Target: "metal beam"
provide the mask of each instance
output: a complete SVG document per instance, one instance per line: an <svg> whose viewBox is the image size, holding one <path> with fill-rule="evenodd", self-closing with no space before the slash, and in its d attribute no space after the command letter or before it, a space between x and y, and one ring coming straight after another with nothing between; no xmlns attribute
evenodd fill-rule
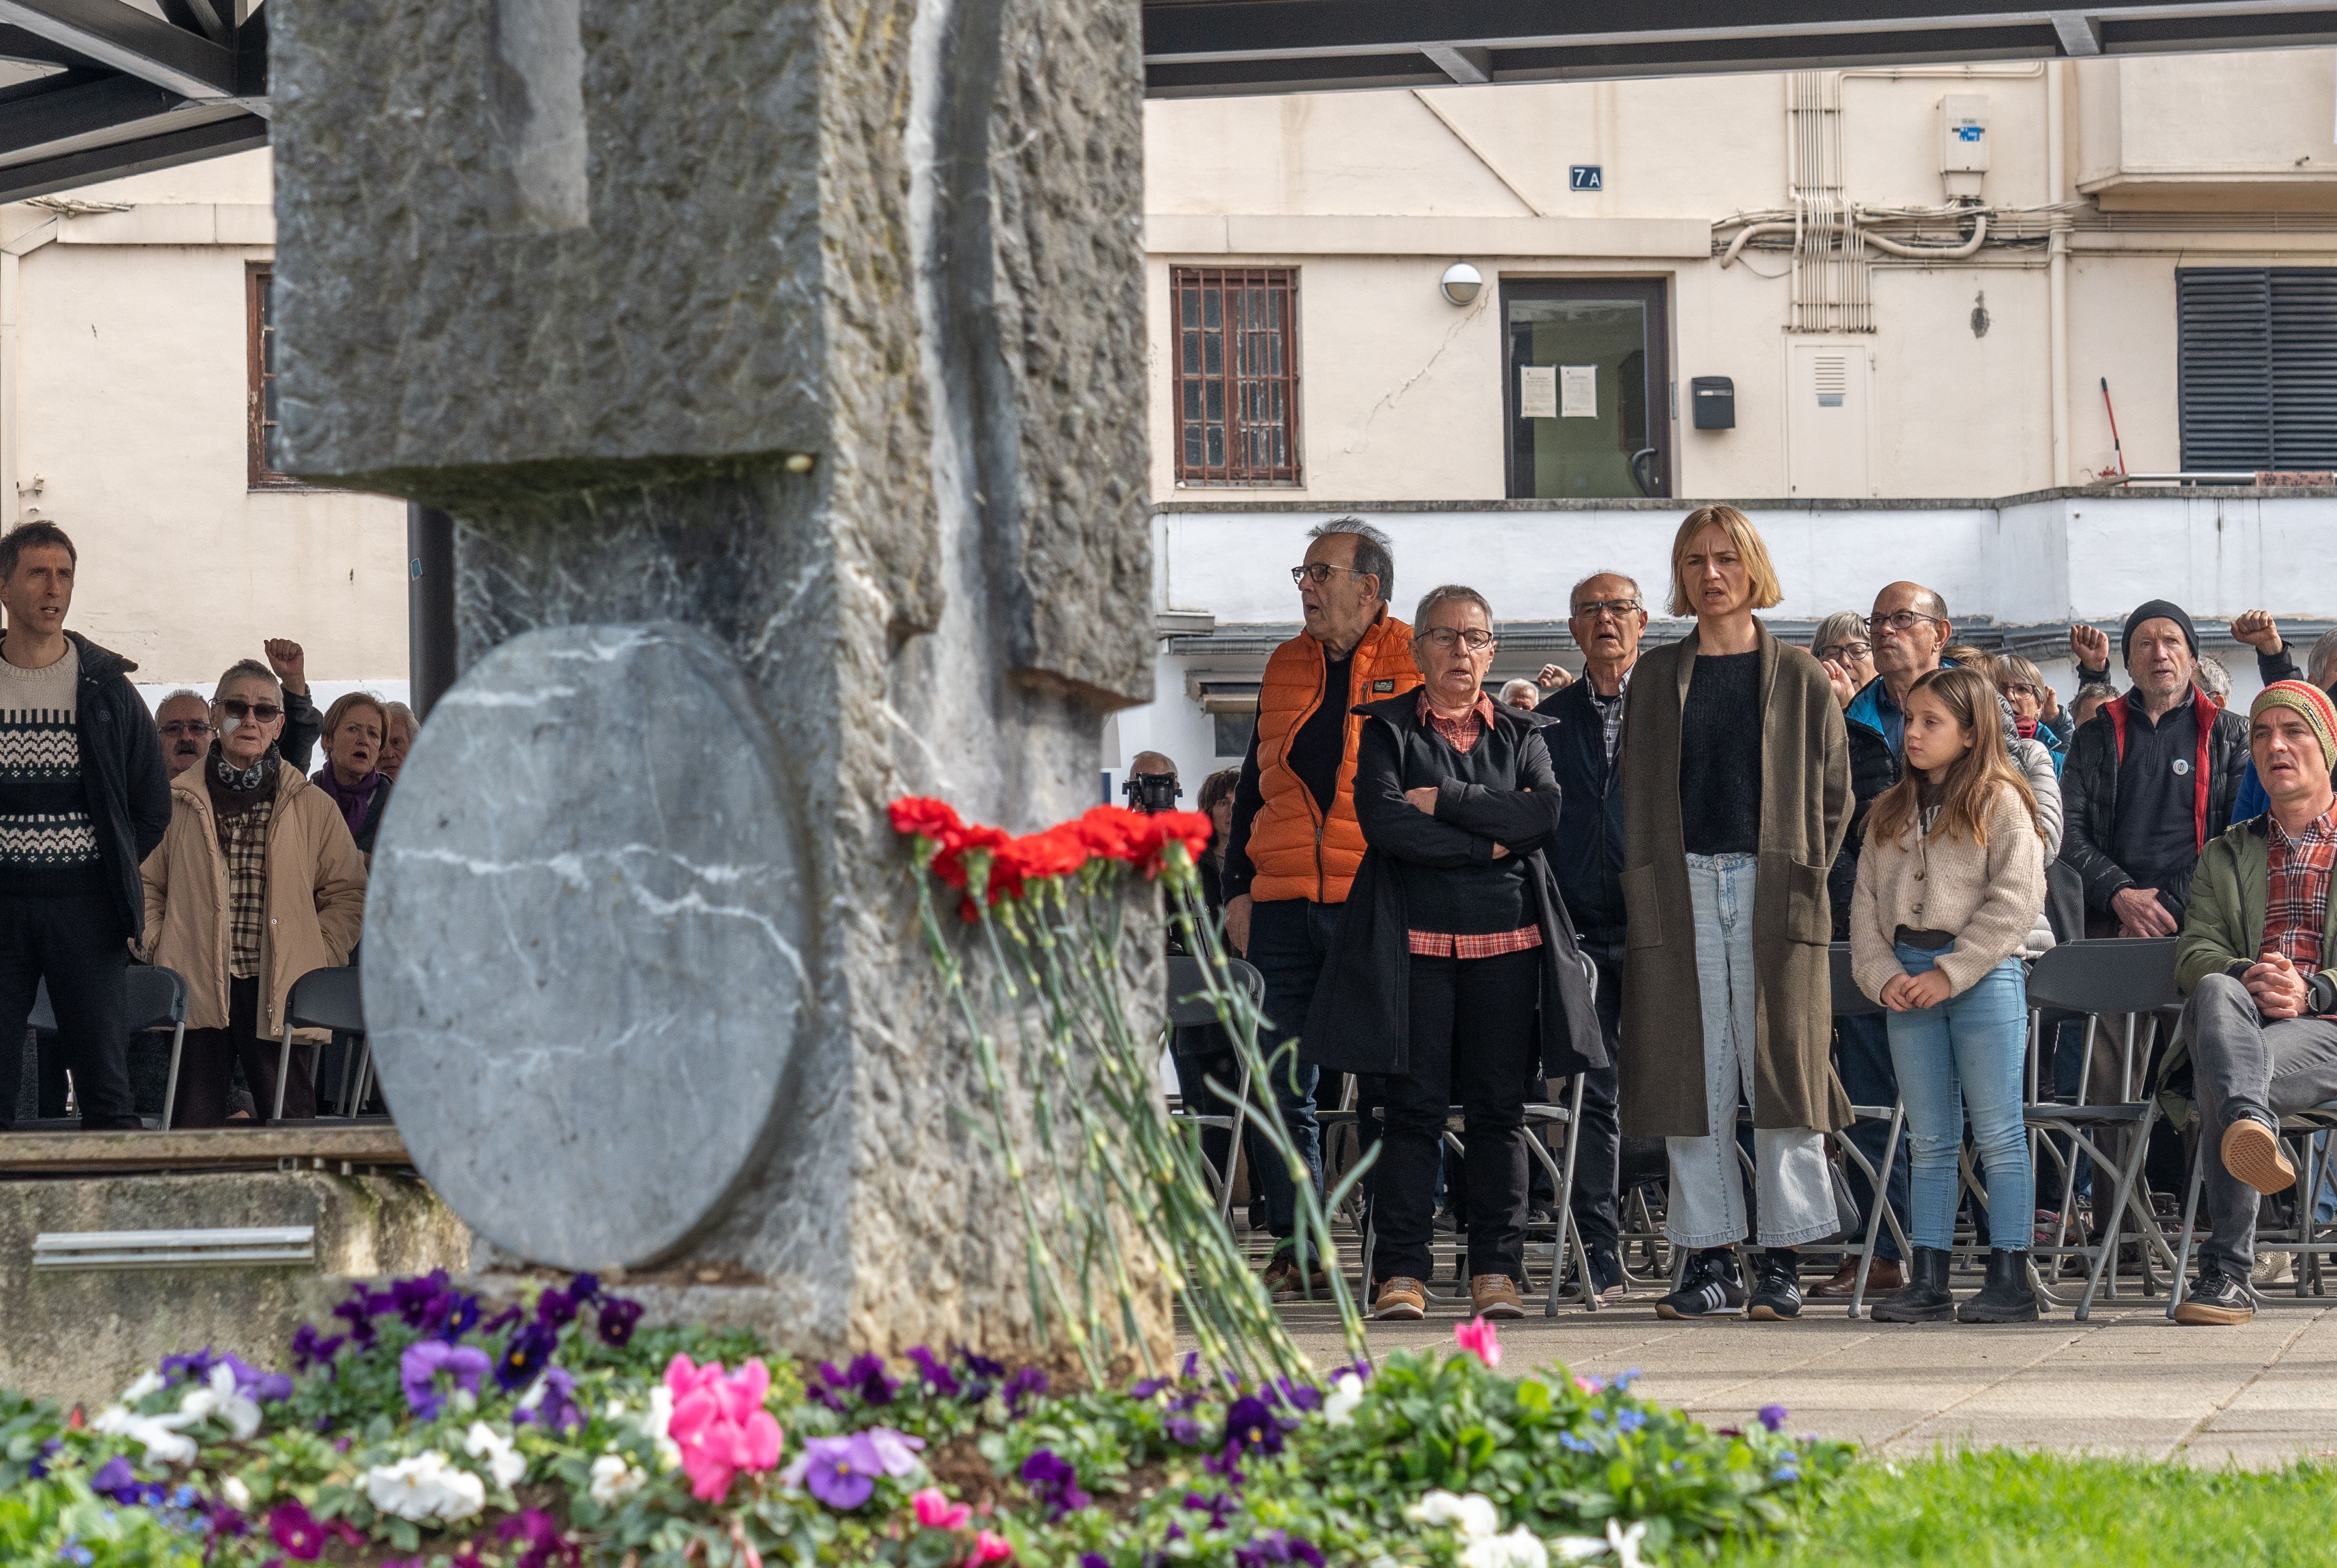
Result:
<svg viewBox="0 0 2337 1568"><path fill-rule="evenodd" d="M2092 17L2083 13L2061 12L2053 14L2051 18L2065 53L2073 57L2099 56L2102 53L2102 40L2099 24Z"/></svg>
<svg viewBox="0 0 2337 1568"><path fill-rule="evenodd" d="M0 22L16 26L123 74L147 81L190 98L212 100L234 98L237 87L236 60L232 51L197 32L187 31L119 0L0 0Z"/></svg>
<svg viewBox="0 0 2337 1568"><path fill-rule="evenodd" d="M0 101L0 159L14 158L17 153L126 127L165 115L189 101L152 83L115 75Z"/></svg>
<svg viewBox="0 0 2337 1568"><path fill-rule="evenodd" d="M1467 48L1441 44L1424 44L1420 51L1457 83L1471 84L1483 83L1491 81L1491 51L1484 48Z"/></svg>
<svg viewBox="0 0 2337 1568"><path fill-rule="evenodd" d="M239 113L233 118L0 168L0 201L20 201L131 174L179 166L201 160L266 146L269 141L269 122L254 115Z"/></svg>

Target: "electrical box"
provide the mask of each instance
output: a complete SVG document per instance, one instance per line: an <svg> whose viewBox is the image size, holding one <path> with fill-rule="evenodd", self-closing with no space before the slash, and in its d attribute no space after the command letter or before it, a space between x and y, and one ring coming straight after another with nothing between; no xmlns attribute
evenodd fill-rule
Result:
<svg viewBox="0 0 2337 1568"><path fill-rule="evenodd" d="M1734 428L1736 425L1733 378L1726 376L1701 376L1691 379L1692 427L1701 430L1722 430Z"/></svg>
<svg viewBox="0 0 2337 1568"><path fill-rule="evenodd" d="M1984 177L1990 167L1990 100L1986 94L1945 94L1941 100L1941 170L1949 198L1980 196Z"/></svg>

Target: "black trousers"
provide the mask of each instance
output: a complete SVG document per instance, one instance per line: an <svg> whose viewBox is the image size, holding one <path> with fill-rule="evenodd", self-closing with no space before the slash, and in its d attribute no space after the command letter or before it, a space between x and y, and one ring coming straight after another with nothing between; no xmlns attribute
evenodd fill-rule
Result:
<svg viewBox="0 0 2337 1568"><path fill-rule="evenodd" d="M62 1061L74 1082L84 1129L139 1128L129 1079L126 973L131 960L112 900L103 892L63 897L0 896L0 1128L17 1120L21 1062L30 1014L41 982L45 979L57 1021Z"/></svg>
<svg viewBox="0 0 2337 1568"><path fill-rule="evenodd" d="M242 977L230 979L230 1024L227 1028L187 1029L183 1039L181 1076L171 1125L181 1128L216 1127L227 1124L235 1064L240 1061L256 1104L255 1119L264 1122L273 1110L281 1041L259 1035L259 978ZM317 1112L309 1061L316 1048L296 1044L292 1052L283 1113L287 1120L313 1118Z"/></svg>
<svg viewBox="0 0 2337 1568"><path fill-rule="evenodd" d="M1543 954L1530 949L1481 960L1410 956L1409 1073L1387 1079L1384 1143L1374 1171L1375 1283L1397 1277L1428 1279L1440 1143L1451 1106L1463 1108L1469 1272L1522 1279L1529 1157L1521 1133L1529 1076L1537 1067L1540 1045L1537 1014Z"/></svg>
<svg viewBox="0 0 2337 1568"><path fill-rule="evenodd" d="M1586 946L1582 948L1597 966L1596 1007L1609 1065L1583 1074L1584 1091L1577 1130L1572 1209L1574 1220L1588 1248L1613 1250L1618 1243L1622 1154L1618 1112L1619 1022L1622 974L1621 949Z"/></svg>

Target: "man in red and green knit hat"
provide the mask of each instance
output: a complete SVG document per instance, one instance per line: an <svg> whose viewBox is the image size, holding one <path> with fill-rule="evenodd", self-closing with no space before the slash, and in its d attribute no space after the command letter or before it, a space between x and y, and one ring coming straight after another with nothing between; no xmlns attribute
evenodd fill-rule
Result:
<svg viewBox="0 0 2337 1568"><path fill-rule="evenodd" d="M2234 824L2208 844L2199 862L2177 950L2177 983L2190 997L2180 1029L2199 1112L2205 1204L2211 1240L2201 1249L2199 1278L2174 1315L2178 1322L2197 1325L2241 1325L2254 1317L2248 1288L2259 1196L2286 1191L2296 1179L2279 1136L2279 1118L2337 1099L2337 921L2333 921L2330 886L2337 865L2337 712L2326 692L2303 681L2282 681L2266 687L2250 708L2250 756L2271 802L2266 813ZM2168 1062L2169 1081L2180 1080L2185 1052Z"/></svg>

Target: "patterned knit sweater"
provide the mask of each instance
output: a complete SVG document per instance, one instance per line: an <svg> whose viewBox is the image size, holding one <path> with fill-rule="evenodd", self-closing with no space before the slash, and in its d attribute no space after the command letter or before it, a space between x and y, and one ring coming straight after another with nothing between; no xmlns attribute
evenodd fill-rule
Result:
<svg viewBox="0 0 2337 1568"><path fill-rule="evenodd" d="M76 720L79 657L69 642L64 657L42 669L23 669L0 659L0 893L49 897L104 892L103 869L94 827L87 808Z"/></svg>

